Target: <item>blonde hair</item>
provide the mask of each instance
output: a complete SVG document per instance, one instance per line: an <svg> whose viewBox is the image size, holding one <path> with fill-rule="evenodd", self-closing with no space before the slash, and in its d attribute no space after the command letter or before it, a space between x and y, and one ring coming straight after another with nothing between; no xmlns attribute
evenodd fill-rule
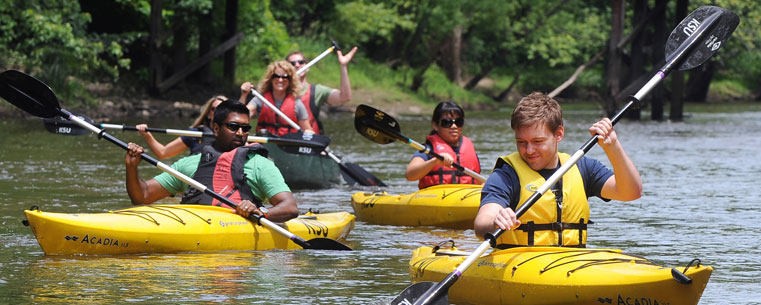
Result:
<svg viewBox="0 0 761 305"><path fill-rule="evenodd" d="M551 131L555 132L559 127L563 125L562 109L556 100L540 92L533 92L520 100L513 111L511 119L511 128L514 130L537 123L544 123Z"/></svg>
<svg viewBox="0 0 761 305"><path fill-rule="evenodd" d="M228 98L223 95L215 95L206 101L206 102L202 107L200 115L196 119L190 127L197 127L201 125L206 125L204 126L211 127L211 122L207 116L212 110L212 105L215 100L225 101Z"/></svg>
<svg viewBox="0 0 761 305"><path fill-rule="evenodd" d="M289 77L289 83L286 94L292 95L296 98L300 97L301 89L301 82L299 77L297 77L295 67L285 60L272 62L268 67L258 86L260 94L264 94L272 91L272 80L275 69L278 68L283 69Z"/></svg>

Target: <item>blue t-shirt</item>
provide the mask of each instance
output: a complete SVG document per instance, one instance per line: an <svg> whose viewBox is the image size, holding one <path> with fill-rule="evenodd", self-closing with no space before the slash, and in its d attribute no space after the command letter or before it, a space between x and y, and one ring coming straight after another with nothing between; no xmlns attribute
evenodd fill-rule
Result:
<svg viewBox="0 0 761 305"><path fill-rule="evenodd" d="M485 183L482 190L481 197L481 205L494 202L506 207L510 206L514 210L518 206L520 197L520 182L516 172L511 166L506 165L494 170ZM577 163L584 185L585 192L588 198L594 196L599 197L606 201L611 200L601 197L600 193L604 184L614 173L595 158L582 157ZM538 171L541 176L547 179L554 173L556 169L546 169Z"/></svg>

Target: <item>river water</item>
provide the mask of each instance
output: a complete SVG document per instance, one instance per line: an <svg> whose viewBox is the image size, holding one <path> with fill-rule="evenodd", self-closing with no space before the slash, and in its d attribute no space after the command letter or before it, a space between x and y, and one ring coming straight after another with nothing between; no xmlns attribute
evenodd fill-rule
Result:
<svg viewBox="0 0 761 305"><path fill-rule="evenodd" d="M378 304L389 301L409 284L408 262L412 249L453 238L462 250L472 250L480 243L471 230L462 231L422 227L392 227L358 222L345 243L356 251L280 251L156 254L88 257L74 256L44 256L30 229L22 225L23 210L35 205L52 212L102 212L131 206L124 189L124 151L94 135L66 136L48 134L38 118L0 120L0 304L66 303L89 304L161 303L330 304ZM616 248L645 257L666 266L684 265L695 257L715 269L699 304L761 304L761 224L761 208L758 202L761 197L761 105L719 106L686 109L686 122L621 121L616 128L623 144L642 174L645 196L631 203L591 199L593 225L590 230L589 246ZM354 130L351 114L337 114L326 123L334 151L341 153L345 161L355 162L385 181L388 193L408 193L416 190L416 183L404 180L404 168L414 150L401 142L381 145L366 140ZM498 156L515 151L508 122L509 109L497 112L467 114L465 133L474 141L486 175ZM301 210L351 211L350 194L375 188L339 186L329 189L295 191ZM600 116L598 110L566 110L566 137L561 143L561 151L573 152L590 137L586 128ZM430 128L429 117L397 117L404 134L420 142ZM153 119L151 127L180 128L189 123L172 119ZM143 178L153 176L160 171L145 163L140 167ZM113 132L120 139L142 143L135 133ZM600 147L593 149L587 154L608 163ZM111 123L138 123L133 118ZM173 137L156 135L165 143Z"/></svg>

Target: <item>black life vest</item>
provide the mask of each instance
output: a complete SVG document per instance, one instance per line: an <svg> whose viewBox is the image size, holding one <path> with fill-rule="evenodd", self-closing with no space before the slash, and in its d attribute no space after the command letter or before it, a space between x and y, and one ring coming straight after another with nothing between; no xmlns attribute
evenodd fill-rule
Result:
<svg viewBox="0 0 761 305"><path fill-rule="evenodd" d="M208 127L204 125L201 125L196 128L202 132L203 136L197 138L198 144L191 147L190 152L190 156L201 152L204 147L213 145L215 138L213 130Z"/></svg>
<svg viewBox="0 0 761 305"><path fill-rule="evenodd" d="M254 203L258 206L262 206L261 200L255 198L250 188L247 183L243 168L245 164L255 153L267 157L268 151L264 147L258 144L251 145L238 147L230 151L222 153L213 148L211 145L205 145L201 152L201 155L198 167L192 178L195 180L234 202L237 203L243 200L248 200ZM190 186L183 195L181 203L186 204L194 204L223 206L233 209L235 209L224 204L218 200Z"/></svg>

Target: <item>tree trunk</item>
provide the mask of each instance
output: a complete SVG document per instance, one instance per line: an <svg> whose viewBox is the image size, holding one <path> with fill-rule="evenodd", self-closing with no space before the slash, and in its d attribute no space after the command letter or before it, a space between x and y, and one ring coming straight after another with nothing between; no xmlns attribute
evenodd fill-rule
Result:
<svg viewBox="0 0 761 305"><path fill-rule="evenodd" d="M611 32L610 38L608 42L606 73L606 86L607 92L606 97L605 112L607 116L611 116L616 113L617 105L615 98L618 94L620 90L620 79L622 75L622 62L620 50L616 47L617 42L621 40L623 30L624 14L624 0L612 0Z"/></svg>
<svg viewBox="0 0 761 305"><path fill-rule="evenodd" d="M207 13L199 15L199 23L207 26L199 26L199 34L198 51L199 57L207 53L211 50L212 38L214 30L211 25L213 24L212 13L213 9ZM208 63L199 68L196 74L197 79L202 82L206 83L210 82L211 78L211 67L210 63Z"/></svg>
<svg viewBox="0 0 761 305"><path fill-rule="evenodd" d="M494 65L489 65L484 69L480 72L472 77L464 87L464 89L468 90L472 90L480 81L482 79L488 75L494 67Z"/></svg>
<svg viewBox="0 0 761 305"><path fill-rule="evenodd" d="M644 47L647 43L646 39L647 27L642 30L637 32L632 39L630 55L631 63L629 67L628 83L638 78L646 72L644 68L646 61L646 56ZM648 0L634 0L634 14L632 20L632 27L635 28L647 18L648 4ZM628 111L625 116L630 119L639 120L641 119L641 108L637 107ZM646 105L649 98L643 98L641 107L642 106Z"/></svg>
<svg viewBox="0 0 761 305"><path fill-rule="evenodd" d="M508 87L497 95L494 99L495 101L500 102L505 102L509 93L514 87L518 82L523 72L526 71L526 67L530 64L529 63L533 61L526 60L520 68Z"/></svg>
<svg viewBox="0 0 761 305"><path fill-rule="evenodd" d="M683 104L684 82L684 72L676 70L672 74L672 85L671 104L669 116L670 120L675 121L683 121ZM679 24L687 15L687 8L690 0L677 0L675 18L675 24Z"/></svg>
<svg viewBox="0 0 761 305"><path fill-rule="evenodd" d="M654 38L652 60L652 64L655 66L659 66L664 62L665 54L665 43L668 38L668 34L666 27L666 15L665 10L657 11L654 21ZM664 119L665 88L663 83L660 83L653 89L651 101L651 119L654 120L660 121ZM668 0L656 0L655 5L657 7L665 5Z"/></svg>
<svg viewBox="0 0 761 305"><path fill-rule="evenodd" d="M462 25L458 25L453 30L449 37L440 49L441 57L438 63L445 72L448 79L459 86L463 83L462 78L461 65L462 67L461 59L462 39L463 29Z"/></svg>
<svg viewBox="0 0 761 305"><path fill-rule="evenodd" d="M157 92L156 88L163 78L163 71L161 63L161 55L160 51L161 47L161 33L162 17L161 13L163 9L163 0L152 0L151 5L150 23L149 44L150 60L149 77L151 94L156 94Z"/></svg>
<svg viewBox="0 0 761 305"><path fill-rule="evenodd" d="M225 40L230 38L236 35L238 31L238 8L239 0L226 0L225 16L226 28ZM224 53L223 77L226 82L230 83L234 82L236 67L235 62L236 48L234 47Z"/></svg>
<svg viewBox="0 0 761 305"><path fill-rule="evenodd" d="M412 82L410 86L410 90L414 92L418 92L418 91L422 85L424 80L424 74L430 66L432 63L432 61L430 61L422 67L415 69L415 74L413 75Z"/></svg>
<svg viewBox="0 0 761 305"><path fill-rule="evenodd" d="M686 87L686 100L697 102L705 102L712 78L716 71L716 66L711 60L689 71L689 78Z"/></svg>
<svg viewBox="0 0 761 305"><path fill-rule="evenodd" d="M187 23L183 21L186 12L177 11L172 21L174 28L172 32L173 41L172 48L172 56L171 60L173 61L172 65L173 69L169 74L172 74L182 70L187 64L187 49L188 39L190 35L189 27Z"/></svg>

